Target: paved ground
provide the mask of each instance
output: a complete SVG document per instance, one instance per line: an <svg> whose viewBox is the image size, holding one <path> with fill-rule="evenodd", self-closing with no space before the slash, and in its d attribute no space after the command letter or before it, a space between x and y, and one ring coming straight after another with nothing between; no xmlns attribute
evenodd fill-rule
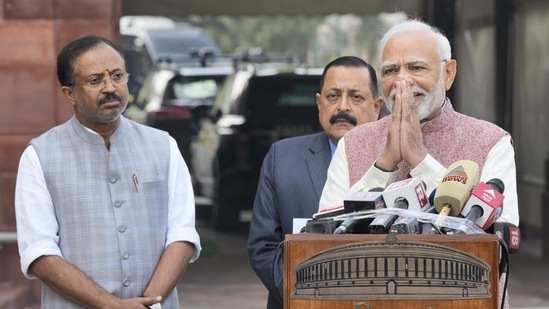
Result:
<svg viewBox="0 0 549 309"><path fill-rule="evenodd" d="M214 308L235 309L258 309L266 307L267 291L263 285L249 265L246 246L247 235L241 234L216 233L203 222L197 222L203 248L201 256L195 263L191 264L178 287L180 300L180 308L191 309L210 309Z"/></svg>
<svg viewBox="0 0 549 309"><path fill-rule="evenodd" d="M541 254L541 244L540 240L530 240L526 239L523 244L520 251L510 256L510 268L509 291L511 308L549 308L549 258L542 259Z"/></svg>
<svg viewBox="0 0 549 309"><path fill-rule="evenodd" d="M179 285L181 308L190 309L209 309L214 308L237 309L258 309L265 308L267 292L249 265L246 248L247 234L223 234L213 231L205 222L199 221L197 225L201 236L204 249L202 255L195 263L191 264ZM549 261L544 262L541 258L541 244L535 240L525 240L520 252L511 256L509 291L511 308L549 308Z"/></svg>

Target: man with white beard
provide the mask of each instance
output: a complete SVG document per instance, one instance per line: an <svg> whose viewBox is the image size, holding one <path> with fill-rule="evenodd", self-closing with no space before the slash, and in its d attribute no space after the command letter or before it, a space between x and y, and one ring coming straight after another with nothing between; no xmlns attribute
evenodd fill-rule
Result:
<svg viewBox="0 0 549 309"><path fill-rule="evenodd" d="M498 126L456 112L446 94L453 83L457 69L457 61L451 58L451 47L446 37L437 29L418 20L410 20L398 24L389 29L380 41L381 61L382 65L380 71L382 95L393 114L377 121L363 124L348 132L341 138L328 170L328 174L319 205L319 210L341 205L345 196L354 191L365 191L377 187L386 187L390 183L411 177L420 177L426 185L428 193L436 188L448 166L457 161L467 159L478 163L480 170L480 181L486 182L493 178L499 178L505 185L503 212L498 221L508 222L518 226L519 222L514 151L510 135ZM498 302L502 300L505 275L500 277ZM508 308L508 296L503 307Z"/></svg>
<svg viewBox="0 0 549 309"><path fill-rule="evenodd" d="M390 183L411 177L419 177L426 183L428 193L436 188L448 166L457 161L467 159L478 163L480 170L480 181L486 182L493 178L499 178L505 185L503 213L498 220L518 225L519 221L514 153L511 137L506 131L491 123L464 115L456 112L446 94L452 85L457 71L457 61L451 58L451 49L448 39L437 29L418 20L410 20L398 24L389 29L380 42L381 66L380 73L382 95L393 114L378 121L363 124L350 131L341 139L331 162L319 206L319 210L341 205L343 200L350 192L365 191L377 187L385 187Z"/></svg>

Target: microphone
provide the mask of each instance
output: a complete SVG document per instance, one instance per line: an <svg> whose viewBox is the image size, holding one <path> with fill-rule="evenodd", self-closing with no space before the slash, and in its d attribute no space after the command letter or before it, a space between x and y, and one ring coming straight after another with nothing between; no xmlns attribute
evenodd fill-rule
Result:
<svg viewBox="0 0 549 309"><path fill-rule="evenodd" d="M461 213L462 216L476 224L484 230L488 229L501 215L503 208L503 200L504 184L500 179L494 178L485 183L481 182L471 191L471 195L464 207Z"/></svg>
<svg viewBox="0 0 549 309"><path fill-rule="evenodd" d="M393 208L406 209L416 211L422 211L429 206L429 204L425 190L425 185L419 177L414 177L392 183L383 191L383 198L387 208ZM369 227L370 233L375 234L383 234L388 233L391 226L399 216L390 214L380 214L371 223Z"/></svg>
<svg viewBox="0 0 549 309"><path fill-rule="evenodd" d="M386 214L381 214L376 216L369 226L369 232L372 234L384 234L388 233L389 228L395 221L398 217L398 215ZM399 197L395 202L394 208L407 209L409 204L407 200L403 197Z"/></svg>
<svg viewBox="0 0 549 309"><path fill-rule="evenodd" d="M389 232L399 234L428 234L432 227L431 223L422 222L421 220L416 217L412 216L399 216L395 221L390 227ZM434 206L430 206L423 210L424 213L437 214L436 210ZM433 231L438 231L437 229Z"/></svg>
<svg viewBox="0 0 549 309"><path fill-rule="evenodd" d="M430 204L430 205L434 205L434 198L436 194L436 187L430 194L428 200Z"/></svg>
<svg viewBox="0 0 549 309"><path fill-rule="evenodd" d="M369 210L376 209L385 208L384 200L381 193L384 189L380 187L375 187L366 192L354 192L347 196L344 201L344 205L345 213L349 213L364 210ZM352 232L358 225L366 220L366 218L357 219L353 218L347 218L335 229L333 234L343 234Z"/></svg>
<svg viewBox="0 0 549 309"><path fill-rule="evenodd" d="M345 220L334 230L333 234L340 234L351 233L359 224L363 222L367 218L361 219L359 219L349 218Z"/></svg>
<svg viewBox="0 0 549 309"><path fill-rule="evenodd" d="M389 232L399 234L421 234L421 227L416 217L406 216L406 217L402 216L397 218L391 226Z"/></svg>
<svg viewBox="0 0 549 309"><path fill-rule="evenodd" d="M318 219L331 218L340 215L344 213L344 206L342 205L336 205L336 206L325 208L320 210L316 213L313 215L313 219Z"/></svg>
<svg viewBox="0 0 549 309"><path fill-rule="evenodd" d="M392 183L383 190L383 198L387 208L397 207L398 208L402 208L395 205L407 202L408 206L403 208L416 211L422 211L430 205L425 190L425 183L418 177L414 177Z"/></svg>
<svg viewBox="0 0 549 309"><path fill-rule="evenodd" d="M421 226L420 234L442 234L442 231L436 226L432 223L423 223ZM428 201L431 206L426 211L427 213L438 214L437 210L434 206L434 199L436 192L436 188L429 194Z"/></svg>
<svg viewBox="0 0 549 309"><path fill-rule="evenodd" d="M518 226L511 223L505 222L494 222L492 226L489 227L486 231L490 233L498 235L507 245L510 254L516 253L520 250L521 240L521 232Z"/></svg>
<svg viewBox="0 0 549 309"><path fill-rule="evenodd" d="M351 192L348 196L344 198L343 204L335 205L335 206L322 209L313 215L313 219L318 219L329 218L341 215L345 213L349 213L362 210L370 210L384 208L385 206L381 193L384 189L380 187L376 187L365 192L359 191L355 192Z"/></svg>
<svg viewBox="0 0 549 309"><path fill-rule="evenodd" d="M453 216L455 217L459 215L465 202L469 196L474 185L478 182L479 174L479 167L476 162L468 160L461 160L450 165L445 173L443 178L436 191L434 198L434 205L440 217L447 216Z"/></svg>
<svg viewBox="0 0 549 309"><path fill-rule="evenodd" d="M508 254L512 254L518 252L520 248L521 238L521 233L519 227L511 223L503 222L494 222L494 224L485 232L492 233L499 236L501 247L507 247L507 250L504 250L500 255L499 272L500 276L505 271L508 264ZM502 241L505 245L501 244Z"/></svg>
<svg viewBox="0 0 549 309"><path fill-rule="evenodd" d="M380 187L375 187L366 192L359 191L350 193L344 200L344 213L349 213L357 211L378 209L386 207L384 199L382 193L384 189Z"/></svg>
<svg viewBox="0 0 549 309"><path fill-rule="evenodd" d="M341 220L335 220L332 218L325 219L311 219L307 221L305 226L302 228L301 233L324 234L332 234L341 222Z"/></svg>

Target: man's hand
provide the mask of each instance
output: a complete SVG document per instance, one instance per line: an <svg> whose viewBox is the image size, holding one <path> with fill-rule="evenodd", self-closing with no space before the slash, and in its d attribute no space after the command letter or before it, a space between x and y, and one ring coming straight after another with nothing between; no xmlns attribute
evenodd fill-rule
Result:
<svg viewBox="0 0 549 309"><path fill-rule="evenodd" d="M389 125L387 139L385 147L383 151L375 163L375 166L380 169L386 171L395 171L398 165L402 160L400 141L400 136L402 116L402 106L401 97L397 90L392 113L392 119Z"/></svg>
<svg viewBox="0 0 549 309"><path fill-rule="evenodd" d="M401 105L402 109L400 137L400 144L401 156L403 160L409 163L412 168L416 167L425 157L428 154L423 142L419 116L419 105L422 101L416 103L410 81L404 79L396 82L397 96L400 94Z"/></svg>
<svg viewBox="0 0 549 309"><path fill-rule="evenodd" d="M146 296L137 298L120 299L119 304L115 307L120 309L127 308L132 308L139 309L148 308L153 305L158 304L162 300L162 296L151 296L149 297Z"/></svg>
<svg viewBox="0 0 549 309"><path fill-rule="evenodd" d="M386 146L382 153L375 163L376 167L386 171L395 171L399 163L404 160L409 163L412 168L417 166L427 155L427 151L423 144L423 140L418 112L420 102L416 102L412 91L411 82L407 79L400 79L396 81L396 92L392 114L392 119L389 125Z"/></svg>

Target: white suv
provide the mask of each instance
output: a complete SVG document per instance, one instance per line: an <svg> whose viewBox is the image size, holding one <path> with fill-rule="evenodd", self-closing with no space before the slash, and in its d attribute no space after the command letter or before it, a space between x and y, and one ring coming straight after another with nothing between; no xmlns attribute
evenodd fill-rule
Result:
<svg viewBox="0 0 549 309"><path fill-rule="evenodd" d="M283 138L308 134L321 131L315 98L323 70L302 68L294 64L269 63L267 58L265 63L249 65L230 75L216 98L209 117L203 119L197 137L191 144L193 179L198 212L200 208L211 209L214 227L219 230L235 231L239 230L244 231L248 228L262 162L272 143Z"/></svg>
<svg viewBox="0 0 549 309"><path fill-rule="evenodd" d="M192 174L190 152L189 148L192 140L197 135L200 119L207 116L212 106L214 100L226 77L234 71L233 67L230 62L217 61L207 62L206 66L202 66L206 61L196 59L194 64L186 63L182 64L168 63L159 65L149 73L138 93L136 99L128 105L125 116L137 122L167 131L177 142L180 150Z"/></svg>

